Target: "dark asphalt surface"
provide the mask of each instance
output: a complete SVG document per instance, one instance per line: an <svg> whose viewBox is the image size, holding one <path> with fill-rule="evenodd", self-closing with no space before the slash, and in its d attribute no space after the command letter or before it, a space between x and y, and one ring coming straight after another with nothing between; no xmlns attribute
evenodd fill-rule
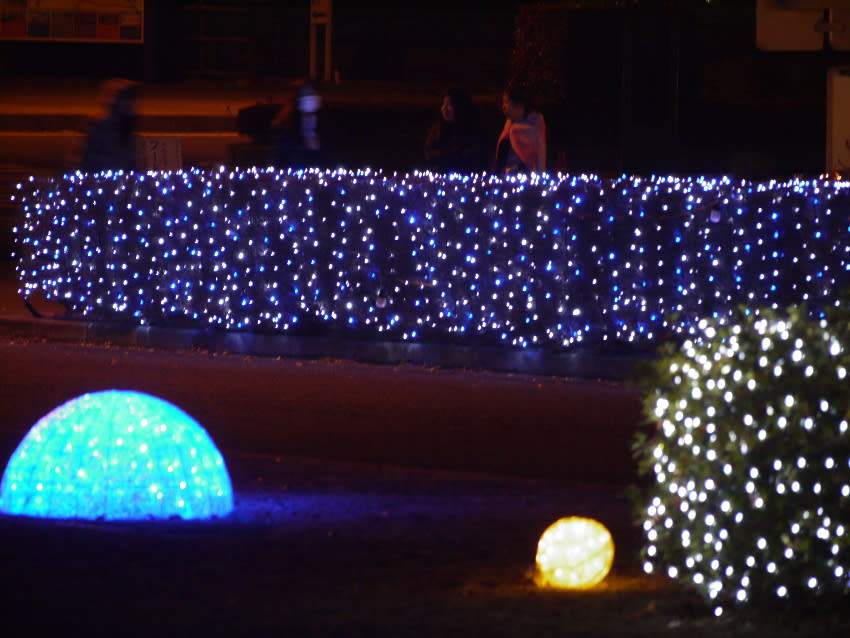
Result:
<svg viewBox="0 0 850 638"><path fill-rule="evenodd" d="M694 593L661 576L647 577L640 570L640 533L625 491L634 478L628 448L638 426L639 392L623 384L526 375L364 364L332 360L310 361L67 344L0 337L0 447L5 458L34 421L60 403L85 391L124 387L153 393L179 405L206 427L225 457L234 484L235 512L224 519L202 522L153 522L47 521L0 515L0 580L6 587L0 610L7 635L186 636L441 636L650 638L847 636L848 612L834 609L745 610L716 619ZM587 591L567 592L538 589L532 577L538 535L559 517L585 515L606 524L617 544L613 570L601 584Z"/></svg>
<svg viewBox="0 0 850 638"><path fill-rule="evenodd" d="M618 383L525 375L321 360L315 361L85 345L0 337L0 451L6 460L32 424L51 409L83 392L114 388L144 391L176 403L201 423L221 449L234 482L236 509L226 520L197 523L118 523L37 520L0 515L0 579L13 590L2 599L0 615L16 635L41 635L69 630L86 635L159 636L219 635L374 636L550 636L560 634L566 618L585 635L623 635L611 632L612 609L642 618L639 635L653 635L672 618L692 611L693 599L686 594L662 613L653 612L656 598L675 592L670 581L644 578L637 564L639 537L624 490L634 476L628 448L640 417L637 391ZM572 515L590 516L609 526L618 548L613 571L593 595L553 595L535 587L531 576L537 537L555 519Z"/></svg>
<svg viewBox="0 0 850 638"><path fill-rule="evenodd" d="M203 424L222 448L243 453L302 455L356 462L491 473L568 481L592 481L625 485L635 478L629 448L640 421L640 399L636 389L614 382L586 381L528 375L365 364L344 361L283 359L46 343L6 340L0 347L3 366L0 402L4 407L3 434L6 451L35 421L54 407L85 392L112 389L130 389L149 393L177 404Z"/></svg>

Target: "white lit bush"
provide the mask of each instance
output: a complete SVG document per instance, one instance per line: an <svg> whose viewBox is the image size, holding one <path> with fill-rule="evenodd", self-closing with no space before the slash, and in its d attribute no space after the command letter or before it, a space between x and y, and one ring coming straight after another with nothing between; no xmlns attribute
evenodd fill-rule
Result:
<svg viewBox="0 0 850 638"><path fill-rule="evenodd" d="M780 314L773 311L742 312L730 322L701 321L699 335L676 348L669 345L645 372L647 416L658 426L650 436L639 436L635 448L642 472L654 479L640 511L645 536L644 571L662 573L698 588L719 616L726 608L780 599L783 603L848 596L850 589L850 397L847 374L850 369L850 314L844 301L816 318L804 306L795 306Z"/></svg>

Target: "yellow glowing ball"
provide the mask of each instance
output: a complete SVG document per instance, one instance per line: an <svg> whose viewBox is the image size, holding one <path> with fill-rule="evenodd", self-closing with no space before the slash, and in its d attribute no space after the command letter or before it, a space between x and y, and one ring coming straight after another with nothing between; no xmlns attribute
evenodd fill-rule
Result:
<svg viewBox="0 0 850 638"><path fill-rule="evenodd" d="M561 518L546 529L539 539L536 560L538 584L564 588L585 588L594 586L603 580L610 570L614 556L614 543L611 535L604 525L594 520L580 517Z"/></svg>

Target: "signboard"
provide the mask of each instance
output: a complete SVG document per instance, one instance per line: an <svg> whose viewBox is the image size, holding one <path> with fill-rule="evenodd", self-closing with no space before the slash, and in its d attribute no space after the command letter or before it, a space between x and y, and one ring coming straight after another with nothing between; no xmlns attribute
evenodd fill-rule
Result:
<svg viewBox="0 0 850 638"><path fill-rule="evenodd" d="M101 2L81 2L77 0L0 0L0 40L26 40L49 41L143 43L143 28L144 0L105 0Z"/></svg>

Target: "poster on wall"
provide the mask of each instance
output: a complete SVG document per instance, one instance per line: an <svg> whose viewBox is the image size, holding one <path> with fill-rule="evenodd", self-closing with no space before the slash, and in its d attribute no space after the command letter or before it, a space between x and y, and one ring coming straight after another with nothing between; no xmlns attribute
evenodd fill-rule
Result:
<svg viewBox="0 0 850 638"><path fill-rule="evenodd" d="M144 0L0 0L0 40L35 40L77 42L142 43L144 38L143 28Z"/></svg>

